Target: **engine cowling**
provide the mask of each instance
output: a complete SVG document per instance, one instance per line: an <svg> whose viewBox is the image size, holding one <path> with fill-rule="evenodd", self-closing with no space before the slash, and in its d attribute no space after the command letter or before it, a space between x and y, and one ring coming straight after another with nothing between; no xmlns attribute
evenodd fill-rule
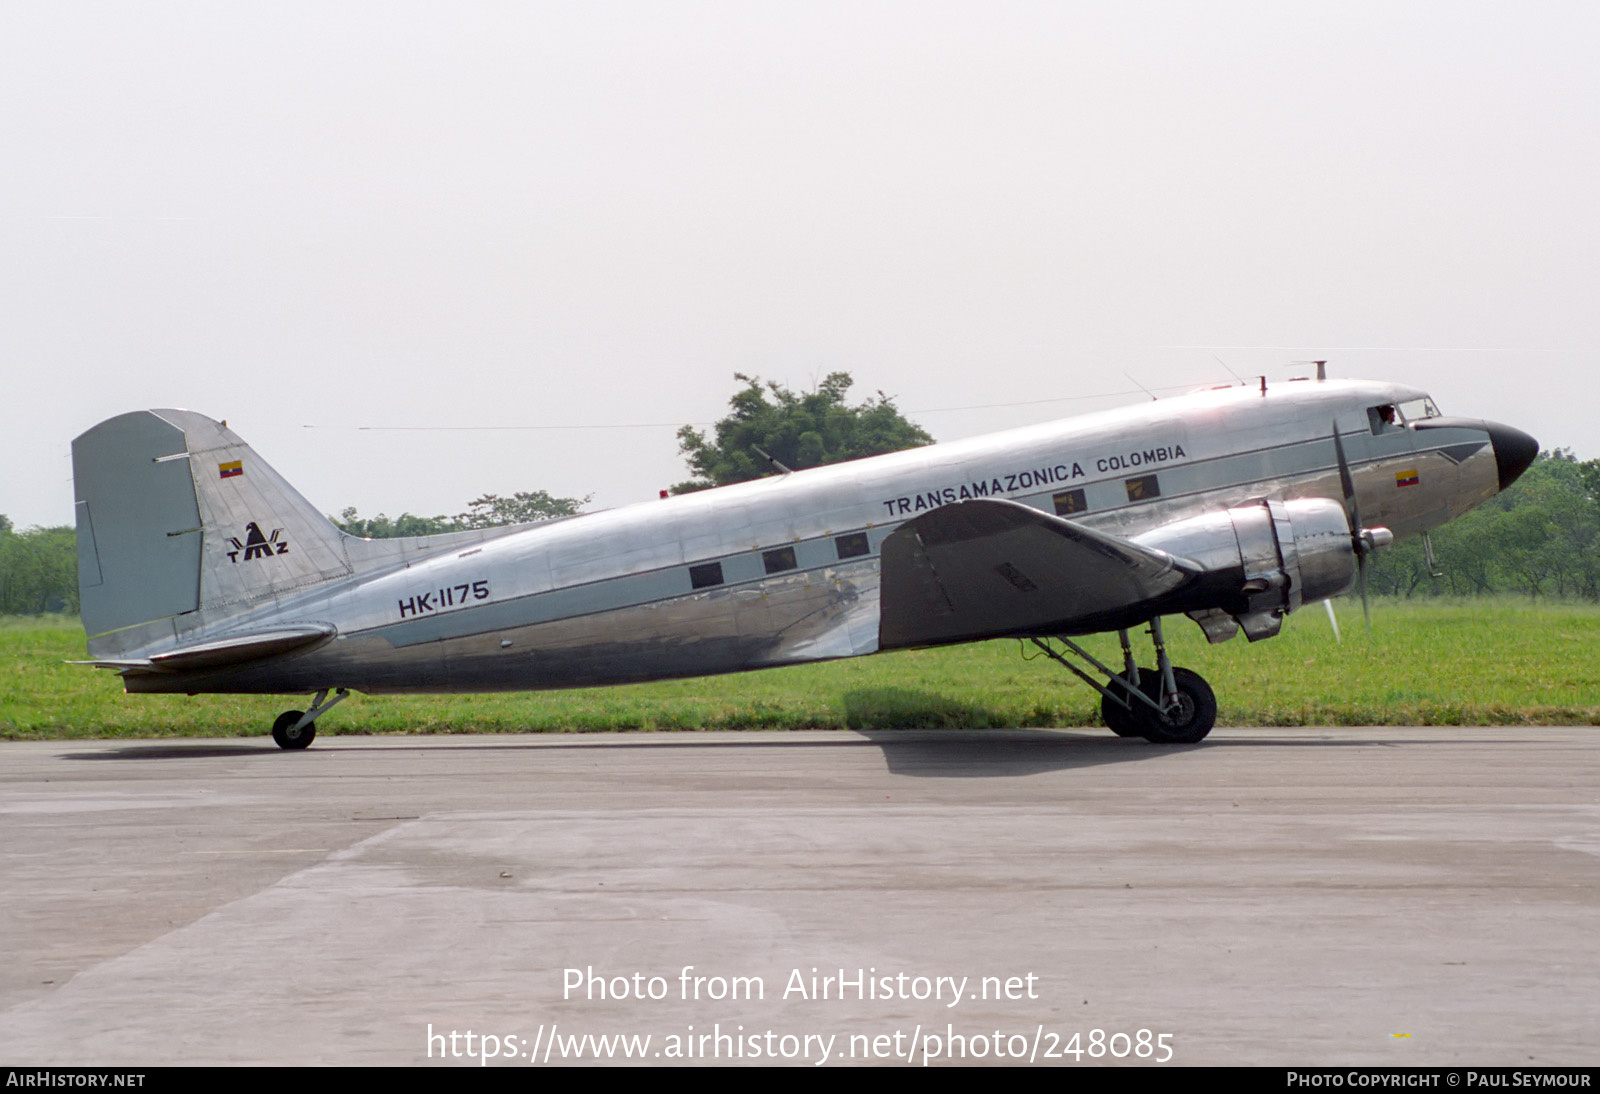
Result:
<svg viewBox="0 0 1600 1094"><path fill-rule="evenodd" d="M1347 592L1356 581L1359 559L1345 507L1333 499L1313 498L1287 501L1265 500L1175 522L1135 537L1133 542L1165 551L1218 574L1238 573L1238 589L1213 608L1188 612L1213 642L1226 641L1242 627L1251 642L1278 634L1284 615L1297 608Z"/></svg>

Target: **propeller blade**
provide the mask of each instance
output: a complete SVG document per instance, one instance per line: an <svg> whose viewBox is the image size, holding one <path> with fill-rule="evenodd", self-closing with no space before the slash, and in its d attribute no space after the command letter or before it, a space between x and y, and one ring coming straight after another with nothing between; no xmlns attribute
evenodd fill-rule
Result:
<svg viewBox="0 0 1600 1094"><path fill-rule="evenodd" d="M1342 644L1342 637L1331 598L1323 601L1327 613L1331 628L1337 643Z"/></svg>
<svg viewBox="0 0 1600 1094"><path fill-rule="evenodd" d="M1332 434L1341 487L1352 534L1359 535L1361 526L1353 481L1340 435L1335 421L1332 428Z"/></svg>
<svg viewBox="0 0 1600 1094"><path fill-rule="evenodd" d="M1372 630L1367 581L1367 556L1377 544L1368 538L1367 531L1361 523L1353 481L1336 421L1332 422L1332 435L1353 549L1357 559L1360 591L1366 633L1369 646L1372 640Z"/></svg>

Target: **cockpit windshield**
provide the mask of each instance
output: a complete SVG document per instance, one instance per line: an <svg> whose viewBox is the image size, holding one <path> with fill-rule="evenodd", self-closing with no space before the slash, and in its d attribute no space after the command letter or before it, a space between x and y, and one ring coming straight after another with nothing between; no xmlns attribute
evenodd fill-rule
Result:
<svg viewBox="0 0 1600 1094"><path fill-rule="evenodd" d="M1412 400L1399 404L1398 408L1402 422L1413 422L1428 418L1441 416L1440 412L1431 397L1425 396L1419 399Z"/></svg>

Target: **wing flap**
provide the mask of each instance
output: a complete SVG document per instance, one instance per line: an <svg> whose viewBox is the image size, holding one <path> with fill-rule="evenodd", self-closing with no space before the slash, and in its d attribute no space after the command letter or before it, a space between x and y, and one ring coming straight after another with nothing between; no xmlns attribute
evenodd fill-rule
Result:
<svg viewBox="0 0 1600 1094"><path fill-rule="evenodd" d="M1139 606L1168 596L1197 578L1199 568L1184 560L1003 499L980 499L944 506L905 523L883 542L880 645L885 648L933 644L1011 635L1079 633L1115 624L1106 622L1139 610Z"/></svg>

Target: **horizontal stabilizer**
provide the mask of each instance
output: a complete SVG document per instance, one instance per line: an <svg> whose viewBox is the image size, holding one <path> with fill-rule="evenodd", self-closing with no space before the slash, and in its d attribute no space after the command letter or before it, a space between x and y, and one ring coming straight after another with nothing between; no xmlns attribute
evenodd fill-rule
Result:
<svg viewBox="0 0 1600 1094"><path fill-rule="evenodd" d="M932 644L1011 635L1082 633L1099 628L1181 588L1197 576L1198 568L1161 550L1144 547L1004 499L980 499L940 507L902 525L883 544L880 643L885 648Z"/></svg>
<svg viewBox="0 0 1600 1094"><path fill-rule="evenodd" d="M334 633L334 628L326 625L305 625L275 629L271 631L220 639L179 648L140 659L110 659L76 663L135 672L174 672L210 669L279 655L321 642Z"/></svg>

